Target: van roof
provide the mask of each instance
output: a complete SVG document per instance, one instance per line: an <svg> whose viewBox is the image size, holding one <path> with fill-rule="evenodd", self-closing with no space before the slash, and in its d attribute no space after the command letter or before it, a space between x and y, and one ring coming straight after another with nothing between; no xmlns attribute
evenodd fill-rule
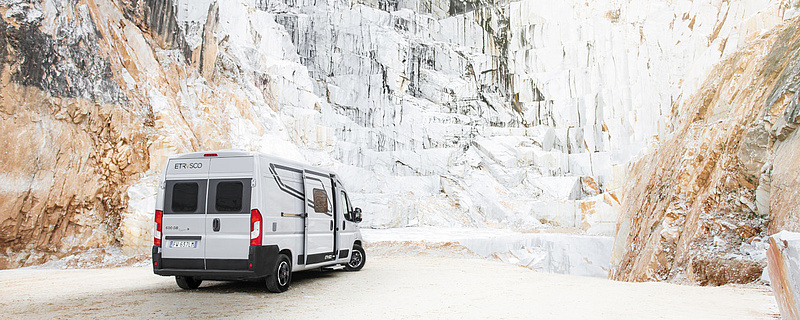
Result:
<svg viewBox="0 0 800 320"><path fill-rule="evenodd" d="M252 156L258 153L236 149L223 149L225 150L211 151L206 151L186 153L178 154L171 157L176 159L191 158L201 158L213 155L219 157L227 157L248 156Z"/></svg>
<svg viewBox="0 0 800 320"><path fill-rule="evenodd" d="M210 151L205 151L185 153L173 155L168 158L173 159L201 159L207 157L219 157L217 158L227 157L261 156L270 160L294 166L301 168L313 169L313 170L334 176L337 175L332 171L322 167L303 163L292 160L257 152L241 150L242 149L222 149L224 150Z"/></svg>

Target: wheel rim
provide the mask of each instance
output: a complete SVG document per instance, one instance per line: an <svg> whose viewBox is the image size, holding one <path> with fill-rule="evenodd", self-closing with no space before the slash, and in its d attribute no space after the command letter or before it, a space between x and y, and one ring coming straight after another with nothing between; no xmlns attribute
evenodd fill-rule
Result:
<svg viewBox="0 0 800 320"><path fill-rule="evenodd" d="M287 285L289 278L290 273L288 263L285 261L281 261L277 271L278 285L283 286Z"/></svg>
<svg viewBox="0 0 800 320"><path fill-rule="evenodd" d="M356 268L361 265L363 259L360 251L353 251L353 254L349 263L347 264L352 268Z"/></svg>

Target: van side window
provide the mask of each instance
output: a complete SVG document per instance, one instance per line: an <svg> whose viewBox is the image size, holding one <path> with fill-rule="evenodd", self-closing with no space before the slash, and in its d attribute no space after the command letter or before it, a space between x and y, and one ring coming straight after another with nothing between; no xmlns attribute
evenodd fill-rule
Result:
<svg viewBox="0 0 800 320"><path fill-rule="evenodd" d="M320 189L313 189L314 210L318 213L326 213L329 211L328 207L328 203L327 194L324 190Z"/></svg>
<svg viewBox="0 0 800 320"><path fill-rule="evenodd" d="M226 181L222 182L219 182L216 187L216 196L215 207L218 212L239 212L242 208L243 184L239 181Z"/></svg>
<svg viewBox="0 0 800 320"><path fill-rule="evenodd" d="M346 193L343 190L341 193L341 197L343 205L342 207L344 212L344 218L349 221L353 221L351 214L352 210L351 209L349 200Z"/></svg>
<svg viewBox="0 0 800 320"><path fill-rule="evenodd" d="M198 184L194 182L183 182L181 183L175 183L172 192L172 200L171 207L173 212L194 212L197 210L198 196Z"/></svg>

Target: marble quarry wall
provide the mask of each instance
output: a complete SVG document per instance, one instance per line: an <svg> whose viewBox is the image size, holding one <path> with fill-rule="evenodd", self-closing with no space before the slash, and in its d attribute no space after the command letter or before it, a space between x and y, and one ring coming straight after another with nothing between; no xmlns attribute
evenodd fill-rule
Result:
<svg viewBox="0 0 800 320"><path fill-rule="evenodd" d="M497 228L523 231L550 229L616 237L611 264L612 278L629 280L689 278L702 283L706 273L689 271L736 263L763 268L764 258L727 259L727 253L743 256L742 244L780 229L796 229L798 217L787 204L795 200L794 149L794 76L793 47L778 48L780 34L795 23L796 1L741 0L737 1L608 1L270 0L202 1L174 0L0 0L0 113L5 157L0 158L0 268L32 265L92 248L120 247L128 255L149 253L156 182L168 155L181 152L231 148L260 151L331 168L340 174L356 205L365 210L363 227L386 228L411 226ZM702 257L697 249L713 245L721 249ZM744 83L765 88L739 88ZM677 219L667 212L684 212Z"/></svg>

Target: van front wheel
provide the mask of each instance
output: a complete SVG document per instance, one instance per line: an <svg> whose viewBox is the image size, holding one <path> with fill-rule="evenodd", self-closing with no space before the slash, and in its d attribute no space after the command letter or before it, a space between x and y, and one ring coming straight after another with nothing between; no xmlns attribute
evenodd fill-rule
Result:
<svg viewBox="0 0 800 320"><path fill-rule="evenodd" d="M176 281L179 287L185 290L188 290L197 289L203 281L200 279L195 279L194 277L180 276L176 276Z"/></svg>
<svg viewBox="0 0 800 320"><path fill-rule="evenodd" d="M356 244L353 248L351 255L350 261L345 265L345 270L350 271L358 271L362 269L365 263L366 257L364 249L360 245Z"/></svg>
<svg viewBox="0 0 800 320"><path fill-rule="evenodd" d="M266 285L269 292L278 293L286 291L290 287L292 273L291 260L284 254L280 254L278 258L272 274L266 278Z"/></svg>

